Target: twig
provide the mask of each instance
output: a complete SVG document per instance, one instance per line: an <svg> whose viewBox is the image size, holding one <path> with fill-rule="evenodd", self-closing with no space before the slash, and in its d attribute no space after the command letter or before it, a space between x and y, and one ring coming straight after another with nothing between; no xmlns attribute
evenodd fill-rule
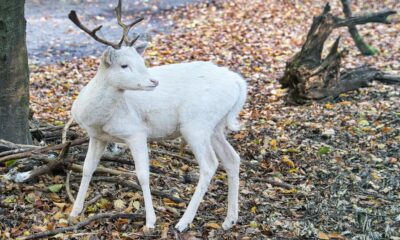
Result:
<svg viewBox="0 0 400 240"><path fill-rule="evenodd" d="M176 149L183 152L187 154L192 155L192 153L189 149L188 151L186 148L183 148L183 150L181 146L177 146L173 144L170 144L163 142L160 141L160 142L155 143L160 146L164 146L163 147Z"/></svg>
<svg viewBox="0 0 400 240"><path fill-rule="evenodd" d="M0 139L0 145L2 145L11 149L18 149L23 148L27 149L32 148L30 149L35 148L40 148L40 146L31 145L19 144L14 143L3 139Z"/></svg>
<svg viewBox="0 0 400 240"><path fill-rule="evenodd" d="M136 176L133 172L121 171L109 168L101 167L97 167L95 171L97 173L103 173L115 175L119 176L132 177L136 177ZM74 171L78 172L82 172L83 170L83 166L81 165L76 164L72 164L69 168Z"/></svg>
<svg viewBox="0 0 400 240"><path fill-rule="evenodd" d="M0 153L0 157L11 155L23 152L31 151L32 149L33 148L30 148L26 149L17 149L6 151Z"/></svg>
<svg viewBox="0 0 400 240"><path fill-rule="evenodd" d="M157 149L151 149L151 152L155 153L160 154L168 155L173 157L178 158L185 161L186 162L192 164L198 164L195 160L185 157L179 154L174 153L169 151Z"/></svg>
<svg viewBox="0 0 400 240"><path fill-rule="evenodd" d="M57 150L61 149L65 147L66 143L62 144L61 144L50 146L40 148L31 150L24 152L19 153L6 156L0 158L0 163L6 162L6 161L14 159L28 158L32 156L34 154L36 154L44 152L53 150ZM78 139L71 141L71 145L70 146L80 145L84 143L86 143L90 140L87 138L81 138L83 139Z"/></svg>
<svg viewBox="0 0 400 240"><path fill-rule="evenodd" d="M99 194L97 195L90 200L86 202L88 203L85 204L86 207L91 205L97 202L102 196L103 195ZM83 212L85 212L84 210Z"/></svg>
<svg viewBox="0 0 400 240"><path fill-rule="evenodd" d="M99 194L97 195L90 200L85 203L84 206L83 210L82 211L83 213L86 212L87 208L91 205L97 202L102 196L103 195Z"/></svg>
<svg viewBox="0 0 400 240"><path fill-rule="evenodd" d="M257 182L263 182L268 183L274 186L281 187L287 189L293 189L294 187L293 185L283 182L279 182L269 178L262 179L264 178L253 178L251 179Z"/></svg>
<svg viewBox="0 0 400 240"><path fill-rule="evenodd" d="M0 145L10 149L6 151L0 152L0 157L6 156L8 155L15 154L21 152L29 151L33 149L37 149L42 147L38 146L32 145L27 145L17 144L1 139L0 140Z"/></svg>
<svg viewBox="0 0 400 240"><path fill-rule="evenodd" d="M134 166L134 161L132 159L115 156L112 156L108 154L106 154L101 157L101 161L104 161L115 162L123 164L132 165ZM80 161L84 161L86 156L87 155L78 155L78 160Z"/></svg>
<svg viewBox="0 0 400 240"><path fill-rule="evenodd" d="M129 180L123 179L116 177L95 177L94 176L93 181L100 181L116 183L121 185L133 188L133 189L138 191L142 191L141 187L133 182ZM183 200L179 198L175 197L163 192L157 190L153 190L150 192L155 195L160 197L167 198L175 202L179 203L183 202Z"/></svg>
<svg viewBox="0 0 400 240"><path fill-rule="evenodd" d="M169 151L157 149L153 149L150 151L154 153L168 155L183 160L187 163L191 164L193 166L197 166L198 164L198 162L194 159L188 158L183 156L179 154L174 153ZM254 169L258 168L258 165L245 161L241 161L241 164L248 168ZM220 170L224 170L223 167L219 166L218 166L217 170L222 171ZM168 146L164 143L163 143L160 145L166 146ZM179 149L178 146L177 148Z"/></svg>
<svg viewBox="0 0 400 240"><path fill-rule="evenodd" d="M62 131L62 143L64 144L66 142L67 138L67 134L68 130L71 125L73 121L73 120L72 116L65 125Z"/></svg>
<svg viewBox="0 0 400 240"><path fill-rule="evenodd" d="M70 178L72 171L71 169L67 174L66 181L66 191L68 196L71 203L74 203L75 201L75 199L72 194L70 186Z"/></svg>
<svg viewBox="0 0 400 240"><path fill-rule="evenodd" d="M31 128L30 131L31 133L39 131L53 131L62 129L66 126L64 125L60 126L52 126L37 128ZM73 123L69 126L71 127L72 126L76 126L77 124L78 123Z"/></svg>
<svg viewBox="0 0 400 240"><path fill-rule="evenodd" d="M71 231L75 231L79 229L84 227L94 221L101 219L107 218L111 219L120 218L139 219L143 219L143 216L140 214L118 213L114 213L110 212L112 213L102 213L94 215L83 221L75 225L56 229L35 234L25 237L17 238L20 239L35 239L44 238L48 237L53 236L59 233L65 233Z"/></svg>

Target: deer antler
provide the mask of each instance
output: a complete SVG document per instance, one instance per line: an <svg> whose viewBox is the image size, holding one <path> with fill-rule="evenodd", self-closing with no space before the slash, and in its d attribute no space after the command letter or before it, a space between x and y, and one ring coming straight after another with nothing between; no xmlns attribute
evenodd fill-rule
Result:
<svg viewBox="0 0 400 240"><path fill-rule="evenodd" d="M130 41L129 38L129 32L132 27L143 20L144 19L143 17L139 17L137 18L131 23L127 25L122 22L122 13L121 15L122 9L122 0L119 0L117 7L115 8L115 12L119 26L121 26L123 30L123 36L122 38L126 45L131 46L138 40L139 36L138 34L134 39Z"/></svg>
<svg viewBox="0 0 400 240"><path fill-rule="evenodd" d="M121 12L122 4L122 0L119 0L118 4L115 10L116 15L119 26L121 26L123 30L123 34L121 39L119 43L116 44L101 38L96 34L102 27L102 25L99 26L91 30L83 25L80 21L76 13L76 11L72 10L69 14L68 16L71 21L82 30L88 34L94 39L99 42L117 49L121 48L121 47L124 42L127 46L131 46L138 40L139 36L138 34L134 39L130 41L128 35L131 28L138 23L144 19L143 17L139 17L134 20L133 22L128 25L124 24L122 21Z"/></svg>

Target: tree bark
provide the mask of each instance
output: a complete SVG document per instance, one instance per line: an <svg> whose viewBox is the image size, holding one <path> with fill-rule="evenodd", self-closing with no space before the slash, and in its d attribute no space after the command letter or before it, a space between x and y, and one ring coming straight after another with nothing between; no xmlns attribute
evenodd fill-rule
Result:
<svg viewBox="0 0 400 240"><path fill-rule="evenodd" d="M29 115L29 79L26 40L26 21L24 17L24 6L25 0L0 0L0 92L0 138L16 143L26 144L31 142L31 137L29 131L29 124L28 119Z"/></svg>

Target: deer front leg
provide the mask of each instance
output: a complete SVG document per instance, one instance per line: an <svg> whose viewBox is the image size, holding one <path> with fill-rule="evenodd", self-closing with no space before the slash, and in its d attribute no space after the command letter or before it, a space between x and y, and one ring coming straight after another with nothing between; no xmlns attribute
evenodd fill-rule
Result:
<svg viewBox="0 0 400 240"><path fill-rule="evenodd" d="M73 208L70 214L70 217L75 217L80 214L83 208L84 201L88 188L91 178L99 162L101 156L106 146L106 142L99 140L95 138L90 138L88 150L84 163L83 170L82 178L78 194L74 203Z"/></svg>
<svg viewBox="0 0 400 240"><path fill-rule="evenodd" d="M149 176L149 160L147 142L147 138L145 134L137 134L129 139L127 143L128 143L131 150L135 165L136 173L139 183L141 186L143 194L146 216L146 228L154 228L156 220L156 216L154 211L150 189Z"/></svg>

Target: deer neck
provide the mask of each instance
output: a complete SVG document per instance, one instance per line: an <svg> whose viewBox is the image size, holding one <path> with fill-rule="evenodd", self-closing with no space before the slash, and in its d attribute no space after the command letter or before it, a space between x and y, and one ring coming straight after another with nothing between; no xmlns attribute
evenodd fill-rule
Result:
<svg viewBox="0 0 400 240"><path fill-rule="evenodd" d="M110 86L104 78L104 74L99 71L96 75L85 88L83 92L81 92L74 104L75 110L73 109L74 118L82 123L87 126L97 125L104 125L112 116L116 108L119 104L123 98L123 91Z"/></svg>

